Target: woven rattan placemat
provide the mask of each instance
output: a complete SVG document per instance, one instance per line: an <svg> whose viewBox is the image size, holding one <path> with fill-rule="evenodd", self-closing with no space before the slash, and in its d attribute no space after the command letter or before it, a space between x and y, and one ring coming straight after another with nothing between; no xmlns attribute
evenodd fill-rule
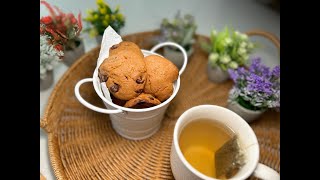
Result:
<svg viewBox="0 0 320 180"><path fill-rule="evenodd" d="M58 82L51 95L43 118L40 122L40 126L47 131L50 160L57 179L173 179L170 167L170 151L174 126L179 116L186 110L194 106L202 104L213 104L226 107L227 96L232 84L231 80L221 84L215 84L207 80L206 67L208 54L200 49L199 38L205 38L198 35L194 48L194 53L190 58L186 69L181 78L181 86L178 94L171 103L165 115L161 129L153 136L145 140L133 141L123 138L112 129L108 115L95 112L85 107L79 103L74 94L74 86L80 79L92 77L100 47L95 48L80 58L64 75ZM250 124L258 138L260 149L260 162L265 164L280 172L280 114L276 112L266 111L262 117ZM123 39L135 42L143 49L151 49L159 31L153 31L127 35ZM104 107L102 102L95 93L92 84L88 83L83 85L80 91L84 98L97 106ZM272 37L268 34L258 33L259 35Z"/></svg>

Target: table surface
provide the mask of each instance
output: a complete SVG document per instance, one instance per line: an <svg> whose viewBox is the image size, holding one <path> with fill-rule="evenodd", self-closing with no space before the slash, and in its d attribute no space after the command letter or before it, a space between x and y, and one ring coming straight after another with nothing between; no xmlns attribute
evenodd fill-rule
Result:
<svg viewBox="0 0 320 180"><path fill-rule="evenodd" d="M274 11L260 2L265 2L267 1L242 0L232 1L214 0L202 0L201 2L194 0L178 0L172 1L168 0L158 1L138 0L133 1L117 0L108 2L112 8L119 4L122 12L126 17L126 26L121 30L121 34L124 35L137 32L153 30L159 28L162 18L172 18L179 9L183 13L189 13L194 15L198 26L197 30L197 34L208 35L212 27L220 30L227 25L231 25L236 29L243 32L253 29L260 29L275 34L280 40L280 14ZM55 177L50 162L48 150L47 134L40 127L40 172L49 180L55 179ZM253 38L254 41L259 41L262 47L251 56L259 55L264 63L270 66L279 65L279 57L275 48L269 41L259 38ZM47 0L48 2L62 8L60 9L71 11L75 13L81 11L84 17L87 8L95 8L95 1L78 0L76 8L73 1L53 0ZM68 68L65 64L58 64L54 70L54 84L48 89L44 91L40 91L40 117L42 117L46 107L48 99L54 86ZM83 32L82 36L84 40L85 48L86 53L98 45L95 39L90 38ZM40 17L49 14L42 6L40 12Z"/></svg>

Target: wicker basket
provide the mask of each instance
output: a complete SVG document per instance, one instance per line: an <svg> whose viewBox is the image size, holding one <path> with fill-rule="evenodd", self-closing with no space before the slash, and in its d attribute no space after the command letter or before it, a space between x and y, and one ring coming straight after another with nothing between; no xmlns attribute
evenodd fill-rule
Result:
<svg viewBox="0 0 320 180"><path fill-rule="evenodd" d="M184 111L194 106L202 104L213 104L226 107L228 94L232 84L231 80L221 84L215 84L209 81L206 73L207 59L208 54L200 49L199 38L209 38L197 35L197 41L194 46L194 53L190 58L186 69L181 78L181 86L178 94L171 103L166 113L160 130L150 138L138 141L127 140L116 133L113 129L107 115L95 112L81 105L75 97L73 89L76 83L83 78L91 77L94 70L99 53L100 47L95 48L81 57L78 61L73 64L56 85L50 97L44 116L40 121L40 125L48 134L48 144L50 158L56 179L173 179L170 164L170 152L174 127L177 119ZM260 162L280 172L280 113L268 111L257 120L250 124L257 136L260 147ZM159 30L128 35L122 39L137 43L142 49L150 49L153 45L153 39L159 36ZM81 89L82 95L88 102L104 108L102 101L96 94L91 84L84 84ZM271 40L280 49L280 41L272 35L262 31L250 31L247 35L261 35Z"/></svg>

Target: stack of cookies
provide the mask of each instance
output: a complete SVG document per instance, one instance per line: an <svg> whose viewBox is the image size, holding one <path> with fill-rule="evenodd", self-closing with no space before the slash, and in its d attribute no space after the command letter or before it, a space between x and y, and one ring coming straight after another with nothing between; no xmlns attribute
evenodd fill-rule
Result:
<svg viewBox="0 0 320 180"><path fill-rule="evenodd" d="M99 77L101 82L105 82L111 96L113 103L122 106L130 108L146 108L158 105L163 102L171 96L173 92L173 84L178 78L179 73L177 67L170 61L160 56L154 55L150 55L145 58L140 49L135 43L124 41L109 48L109 57L105 59L99 68Z"/></svg>

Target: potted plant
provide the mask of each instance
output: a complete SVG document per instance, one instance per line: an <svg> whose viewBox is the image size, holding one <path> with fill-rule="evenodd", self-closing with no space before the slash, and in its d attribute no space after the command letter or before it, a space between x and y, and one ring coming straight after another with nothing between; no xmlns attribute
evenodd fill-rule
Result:
<svg viewBox="0 0 320 180"><path fill-rule="evenodd" d="M90 23L91 27L84 30L90 33L88 34L92 37L96 37L98 43L100 44L102 40L102 36L104 32L104 31L109 25L119 34L120 34L120 30L125 24L125 17L119 11L120 7L118 5L113 11L109 6L109 5L102 0L97 0L96 3L98 7L98 9L94 10L91 9L87 10L87 16L84 20L89 23Z"/></svg>
<svg viewBox="0 0 320 180"><path fill-rule="evenodd" d="M166 18L163 19L160 28L160 33L161 41L170 41L175 42L180 45L186 50L188 57L190 57L193 52L193 46L195 34L197 27L193 16L189 14L185 14L182 18L180 11L178 11L178 12L175 17L175 18L170 21ZM164 50L164 56L171 61L179 68L181 68L183 63L183 55L178 49L170 47L165 47Z"/></svg>
<svg viewBox="0 0 320 180"><path fill-rule="evenodd" d="M70 13L66 13L62 12L59 8L55 6L54 8L48 3L45 0L40 2L47 7L50 13L50 16L45 16L39 20L45 25L44 32L49 35L56 37L61 43L64 47L64 56L63 61L68 67L84 53L84 45L83 41L79 37L81 30L82 30L81 13L78 14L78 19L75 18L74 14Z"/></svg>
<svg viewBox="0 0 320 180"><path fill-rule="evenodd" d="M225 27L221 32L217 33L217 31L213 29L210 35L210 42L208 43L202 42L201 47L209 53L208 59L207 70L209 80L210 80L216 83L221 83L225 81L229 78L228 69L235 69L241 66L246 65L248 61L249 55L253 50L257 46L250 41L247 35L231 29Z"/></svg>
<svg viewBox="0 0 320 180"><path fill-rule="evenodd" d="M54 79L53 75L53 71L54 66L62 60L63 56L64 55L62 46L51 39L53 38L47 35L41 34L40 35L40 91L48 89L53 83Z"/></svg>
<svg viewBox="0 0 320 180"><path fill-rule="evenodd" d="M228 108L238 114L244 119L248 122L250 122L259 117L262 113L268 109L275 109L280 111L280 66L275 66L272 70L261 63L261 58L254 58L249 68L240 67L237 69L229 69L230 77L234 81L234 85L229 93L228 104Z"/></svg>

